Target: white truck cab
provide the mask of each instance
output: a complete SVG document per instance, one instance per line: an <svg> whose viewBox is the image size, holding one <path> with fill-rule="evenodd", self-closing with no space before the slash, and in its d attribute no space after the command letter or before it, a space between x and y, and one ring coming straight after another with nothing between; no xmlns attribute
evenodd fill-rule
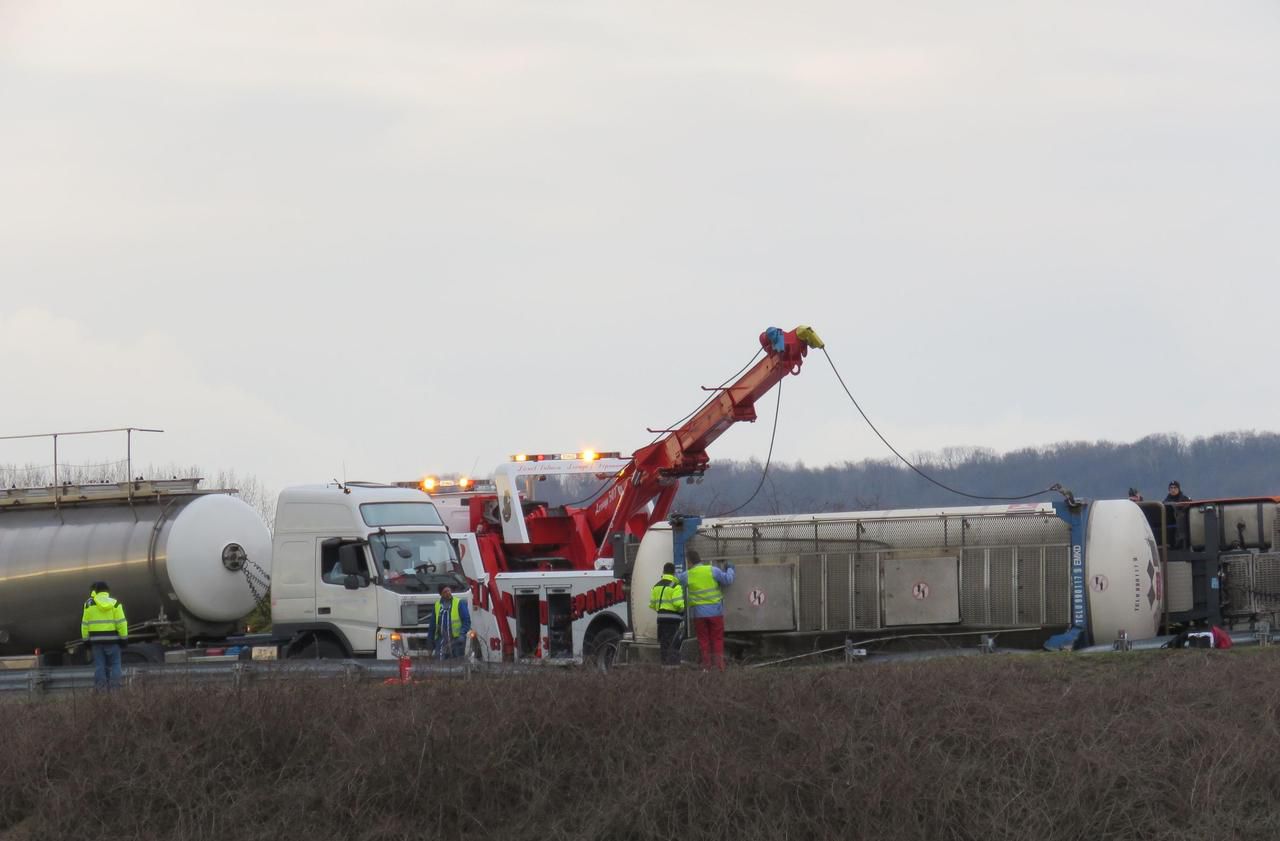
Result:
<svg viewBox="0 0 1280 841"><path fill-rule="evenodd" d="M397 657L402 649L413 655L428 655L426 631L442 586L450 586L458 598L469 599L470 590L447 530L430 496L418 490L370 483L352 483L288 487L279 496L274 533L271 602L274 636L289 639L285 654L291 657Z"/></svg>

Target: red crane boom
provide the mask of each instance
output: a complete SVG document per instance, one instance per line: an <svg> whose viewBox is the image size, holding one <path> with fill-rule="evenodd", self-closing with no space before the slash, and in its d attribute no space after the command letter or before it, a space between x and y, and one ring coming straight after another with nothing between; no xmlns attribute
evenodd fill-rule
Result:
<svg viewBox="0 0 1280 841"><path fill-rule="evenodd" d="M790 374L798 374L810 347L821 348L822 342L810 327L800 326L790 332L771 327L758 337L766 355L733 384L717 389L718 393L679 428L665 431L663 437L634 453L631 464L623 470L604 494L585 510L586 528L592 536L598 557L611 557L611 535L624 532L638 538L654 523L665 519L678 490L679 478L703 474L709 464L708 447L734 423L758 419L754 403ZM651 500L654 504L651 512L644 511Z"/></svg>
<svg viewBox="0 0 1280 841"><path fill-rule="evenodd" d="M558 558L571 569L593 569L597 559L612 557L612 536L622 533L639 539L651 525L666 518L683 477L703 474L710 462L705 449L736 422L756 420L755 402L789 374L798 374L809 349L822 347L822 342L809 326L802 326L788 332L772 326L759 336L765 355L731 385L724 387L679 428L662 431L662 437L635 452L627 465L616 475L592 505L582 508L549 509L544 505L535 505L523 513L529 543L504 543L496 521L485 521L485 507L499 504L495 497L476 497L470 501L472 526L494 573L522 567L555 568Z"/></svg>

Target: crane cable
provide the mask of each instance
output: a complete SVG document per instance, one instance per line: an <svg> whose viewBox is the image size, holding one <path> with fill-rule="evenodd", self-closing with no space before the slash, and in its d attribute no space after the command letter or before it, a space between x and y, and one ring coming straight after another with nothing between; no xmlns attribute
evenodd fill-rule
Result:
<svg viewBox="0 0 1280 841"><path fill-rule="evenodd" d="M713 399L730 383L734 381L748 369L764 351L761 347L752 356L738 371L724 380L719 387L712 389L706 398L697 406L681 418L667 426L667 431L672 430L688 420L703 408ZM590 494L576 501L564 503L562 507L569 506L575 507L591 501L607 488L615 480L612 476ZM655 443L667 432L660 432L648 445Z"/></svg>
<svg viewBox="0 0 1280 841"><path fill-rule="evenodd" d="M865 422L890 451L909 468L925 480L949 492L967 498L980 500L1018 501L1056 492L1065 493L1060 483L1055 483L1047 488L1023 495L1013 496L983 495L970 493L959 490L931 477L901 454L885 437L872 422L852 394L827 350L822 348L824 354L842 388Z"/></svg>
<svg viewBox="0 0 1280 841"><path fill-rule="evenodd" d="M782 380L777 383L778 393L768 453L759 483L750 497L740 505L726 512L712 515L712 517L726 517L738 512L752 502L761 490L768 476L778 425L782 392Z"/></svg>
<svg viewBox="0 0 1280 841"><path fill-rule="evenodd" d="M691 418L717 396L732 382L736 381L756 360L765 350L760 347L753 355L737 372L727 378L717 387L709 390L709 394L700 404L687 414L673 423L667 425L667 431L661 432L651 441L650 445L661 439L662 435L666 434Z"/></svg>

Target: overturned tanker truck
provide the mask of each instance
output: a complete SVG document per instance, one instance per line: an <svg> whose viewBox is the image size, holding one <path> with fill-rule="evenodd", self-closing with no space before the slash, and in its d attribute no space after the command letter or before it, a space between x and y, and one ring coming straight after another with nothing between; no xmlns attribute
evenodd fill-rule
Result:
<svg viewBox="0 0 1280 841"><path fill-rule="evenodd" d="M684 568L686 550L695 548L703 560L733 562L736 581L725 592L727 642L741 656L779 656L874 640L888 646L935 648L950 635L955 646L972 645L982 633L998 637L999 646L1064 650L1153 638L1202 623L1268 633L1280 617L1280 564L1275 497L1202 501L1172 505L1121 500L1081 501L1068 497L1062 501L975 507L709 519L676 516L651 528L615 570L633 578L631 659L647 659L656 645L656 616L637 595L659 578L664 562Z"/></svg>

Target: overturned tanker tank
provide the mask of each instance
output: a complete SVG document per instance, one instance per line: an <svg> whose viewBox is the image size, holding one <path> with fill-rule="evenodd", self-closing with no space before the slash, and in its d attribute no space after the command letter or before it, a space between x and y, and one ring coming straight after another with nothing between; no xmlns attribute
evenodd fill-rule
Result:
<svg viewBox="0 0 1280 841"><path fill-rule="evenodd" d="M1126 500L925 509L711 519L677 518L649 529L634 555L632 615L636 643L656 642L656 614L634 593L646 593L668 561L683 569L686 549L695 549L704 561L734 563L737 578L724 592L726 638L746 655L810 651L847 640L914 638L936 646L940 637L996 632L1001 646L1067 648L1114 640L1121 631L1134 640L1154 636L1160 627L1164 598L1160 555L1149 524L1138 506Z"/></svg>
<svg viewBox="0 0 1280 841"><path fill-rule="evenodd" d="M0 492L0 655L28 655L38 648L53 654L79 638L80 611L94 581L104 580L125 606L132 641L190 639L219 636L233 631L237 621L252 611L270 579L271 537L260 516L229 490L199 490L199 478L17 489Z"/></svg>

